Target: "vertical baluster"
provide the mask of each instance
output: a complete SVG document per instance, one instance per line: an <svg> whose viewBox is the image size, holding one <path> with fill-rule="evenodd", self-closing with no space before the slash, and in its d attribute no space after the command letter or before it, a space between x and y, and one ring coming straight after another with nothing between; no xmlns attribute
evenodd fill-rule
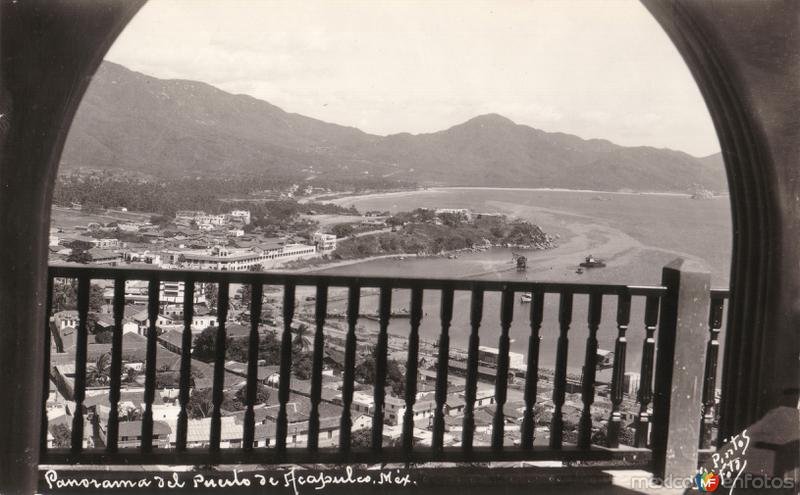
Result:
<svg viewBox="0 0 800 495"><path fill-rule="evenodd" d="M50 384L50 363L51 329L53 324L52 315L53 283L53 277L48 273L46 293L46 302L45 309L46 311L43 356L43 370L42 411L40 431L40 448L41 452L45 452L47 448L48 425L47 406L47 401L49 396Z"/></svg>
<svg viewBox="0 0 800 495"><path fill-rule="evenodd" d="M182 335L179 390L178 400L180 408L177 420L176 447L178 451L186 451L188 416L187 408L190 396L191 380L191 359L192 337L192 328L194 305L194 293L195 285L193 280L186 278L184 282L183 317L183 331Z"/></svg>
<svg viewBox="0 0 800 495"><path fill-rule="evenodd" d="M471 450L473 446L474 432L475 428L474 413L474 406L476 398L478 377L478 352L480 343L479 330L482 320L484 293L483 289L478 288L472 290L471 301L470 320L471 330L468 347L466 384L465 393L465 412L463 422L462 441L462 445L465 450Z"/></svg>
<svg viewBox="0 0 800 495"><path fill-rule="evenodd" d="M448 377L449 355L449 330L452 318L454 293L452 288L447 287L442 290L440 311L441 331L439 342L439 349L437 363L436 390L435 391L435 406L433 422L432 443L432 448L436 451L440 452L443 448L444 425L444 409L446 401Z"/></svg>
<svg viewBox="0 0 800 495"><path fill-rule="evenodd" d="M347 453L350 449L350 444L352 424L351 408L353 396L356 346L356 334L355 332L359 314L360 296L360 287L356 286L350 286L348 292L348 305L347 312L348 332L346 338L344 372L342 390L343 409L340 428L340 450Z"/></svg>
<svg viewBox="0 0 800 495"><path fill-rule="evenodd" d="M83 276L78 281L78 322L75 365L75 385L74 396L75 408L72 429L72 452L78 452L82 451L84 423L83 402L85 398L87 349L87 320L89 305L90 278Z"/></svg>
<svg viewBox="0 0 800 495"><path fill-rule="evenodd" d="M630 320L631 298L630 293L626 292L618 295L617 318L618 336L615 345L615 350L613 370L611 395L612 409L608 425L608 442L610 447L615 448L619 447L619 435L621 427L622 418L620 408L623 398L623 391L627 343L626 334Z"/></svg>
<svg viewBox="0 0 800 495"><path fill-rule="evenodd" d="M115 325L112 338L112 350L111 357L109 398L110 406L108 421L107 425L106 446L108 452L116 452L118 447L118 406L120 398L122 358L123 324L125 301L125 279L121 277L116 277L114 284L113 315Z"/></svg>
<svg viewBox="0 0 800 495"><path fill-rule="evenodd" d="M719 333L721 328L724 302L723 298L713 298L711 301L709 319L709 340L707 346L705 376L703 394L703 405L700 435L700 448L709 448L710 446L712 429L714 418L716 376L717 372L719 347Z"/></svg>
<svg viewBox="0 0 800 495"><path fill-rule="evenodd" d="M537 291L532 294L530 313L530 322L531 332L529 340L527 368L524 394L525 408L521 430L521 446L525 449L532 449L535 432L535 421L533 409L537 399L538 371L539 349L541 340L540 331L543 319L544 292Z"/></svg>
<svg viewBox="0 0 800 495"><path fill-rule="evenodd" d="M248 347L248 365L246 389L246 405L243 428L243 448L250 451L253 447L255 426L254 407L257 398L258 378L259 326L261 316L263 293L263 286L260 281L256 281L251 284L250 317L250 329Z"/></svg>
<svg viewBox="0 0 800 495"><path fill-rule="evenodd" d="M496 381L495 385L496 409L493 420L492 433L492 449L503 449L504 431L504 426L505 420L503 410L507 395L507 386L509 370L509 357L510 343L509 332L513 317L514 301L514 292L510 289L506 289L502 292L501 301L501 333L498 346L499 350Z"/></svg>
<svg viewBox="0 0 800 495"><path fill-rule="evenodd" d="M328 287L320 282L316 289L315 318L316 329L315 333L313 349L312 377L311 390L311 408L309 422L308 448L311 452L318 450L319 440L319 429L320 425L319 414L319 405L321 401L323 361L324 343L324 329L327 311L328 291Z"/></svg>
<svg viewBox="0 0 800 495"><path fill-rule="evenodd" d="M376 349L376 366L374 390L374 405L372 425L372 449L377 451L382 448L382 442L383 424L385 404L385 385L387 370L388 336L388 328L391 312L391 299L392 291L391 287L384 286L380 288L379 305L379 331Z"/></svg>
<svg viewBox="0 0 800 495"><path fill-rule="evenodd" d="M408 359L407 364L405 408L403 423L403 448L406 453L410 453L413 448L414 410L414 405L416 401L418 368L419 338L419 328L422 317L423 288L413 288L411 294L411 303L410 320L411 330L408 343Z"/></svg>
<svg viewBox="0 0 800 495"><path fill-rule="evenodd" d="M212 402L213 406L210 427L209 450L213 453L220 451L221 427L221 408L224 397L225 359L227 338L226 331L226 323L229 304L229 284L226 280L218 284L217 316L218 322L215 344L215 357L213 375Z"/></svg>
<svg viewBox="0 0 800 495"><path fill-rule="evenodd" d="M288 423L287 404L289 400L290 392L291 369L292 361L292 340L291 327L294 315L295 305L295 286L293 282L288 282L284 287L283 313L284 325L281 344L279 388L279 409L276 421L276 450L281 454L285 453L286 447L286 439L288 432Z"/></svg>
<svg viewBox="0 0 800 495"><path fill-rule="evenodd" d="M557 345L556 368L554 378L554 384L553 397L554 409L550 435L550 447L554 449L561 449L563 440L563 414L562 409L565 401L568 349L569 344L568 333L571 322L572 312L573 294L568 292L562 292L560 296L559 311L559 321L560 331Z"/></svg>
<svg viewBox="0 0 800 495"><path fill-rule="evenodd" d="M158 279L154 277L149 281L148 290L148 315L149 321L147 337L146 350L145 386L144 399L145 407L142 417L141 444L141 450L144 454L152 452L153 415L152 406L155 396L156 361L157 320L159 313L159 294L160 284Z"/></svg>
<svg viewBox="0 0 800 495"><path fill-rule="evenodd" d="M578 444L579 448L588 449L591 443L591 431L592 427L591 406L594 402L597 353L598 346L597 333L602 315L602 294L590 294L588 316L589 334L587 338L582 383L582 396L583 408L580 420Z"/></svg>
<svg viewBox="0 0 800 495"><path fill-rule="evenodd" d="M646 447L648 442L650 422L649 405L652 399L652 388L654 365L655 340L654 335L658 321L658 313L660 301L659 296L648 296L646 299L644 319L646 334L643 346L640 385L638 396L640 404L640 411L636 421L636 447Z"/></svg>

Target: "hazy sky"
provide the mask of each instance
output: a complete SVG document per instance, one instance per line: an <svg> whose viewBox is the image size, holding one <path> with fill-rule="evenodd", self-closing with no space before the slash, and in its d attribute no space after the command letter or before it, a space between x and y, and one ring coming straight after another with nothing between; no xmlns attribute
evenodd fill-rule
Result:
<svg viewBox="0 0 800 495"><path fill-rule="evenodd" d="M512 0L475 1L353 0L291 1L201 0L150 0L124 31L106 58L155 77L197 79L234 93L245 93L268 101L288 111L381 134L404 132L420 133L441 130L483 113L499 113L520 123L546 130L573 133L585 138L605 138L623 145L647 145L679 149L701 157L718 151L719 145L701 95L678 53L651 15L635 0L534 1Z"/></svg>

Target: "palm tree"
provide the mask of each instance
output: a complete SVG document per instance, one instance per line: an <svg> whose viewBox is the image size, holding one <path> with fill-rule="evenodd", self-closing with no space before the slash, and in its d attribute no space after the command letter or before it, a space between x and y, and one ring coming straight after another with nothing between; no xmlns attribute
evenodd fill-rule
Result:
<svg viewBox="0 0 800 495"><path fill-rule="evenodd" d="M212 391L209 387L205 389L194 390L189 399L187 406L187 413L191 419L201 419L210 416L213 410Z"/></svg>
<svg viewBox="0 0 800 495"><path fill-rule="evenodd" d="M134 406L129 402L125 402L123 403L119 403L118 408L118 412L120 420L127 421L141 421L143 412L138 408Z"/></svg>
<svg viewBox="0 0 800 495"><path fill-rule="evenodd" d="M55 312L74 308L76 299L77 289L77 281L74 279L56 279L53 288L52 301L53 307Z"/></svg>
<svg viewBox="0 0 800 495"><path fill-rule="evenodd" d="M125 383L135 383L139 375L139 372L134 368L130 367L126 369L124 380Z"/></svg>
<svg viewBox="0 0 800 495"><path fill-rule="evenodd" d="M86 380L89 386L100 386L108 384L110 377L110 364L111 357L109 353L105 353L100 355L94 365L94 367L87 370Z"/></svg>
<svg viewBox="0 0 800 495"><path fill-rule="evenodd" d="M295 331L296 335L293 341L293 345L297 350L304 351L308 350L310 346L310 331L309 327L305 324L301 323Z"/></svg>

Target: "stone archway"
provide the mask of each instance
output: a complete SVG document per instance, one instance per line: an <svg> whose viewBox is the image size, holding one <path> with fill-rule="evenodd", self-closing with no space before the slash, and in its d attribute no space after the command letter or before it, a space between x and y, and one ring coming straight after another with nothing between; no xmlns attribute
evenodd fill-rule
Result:
<svg viewBox="0 0 800 495"><path fill-rule="evenodd" d="M800 29L800 4L789 0L766 3L743 0L641 0L667 32L692 71L706 101L721 142L730 186L734 230L731 304L724 373L721 436L740 430L779 405L796 405L798 396L798 329L800 325L800 187ZM31 493L36 490L43 381L41 375L46 282L48 230L52 193L59 160L69 126L90 78L115 38L146 0L70 0L39 3L3 1L0 5L0 251L0 439L0 492Z"/></svg>
<svg viewBox="0 0 800 495"><path fill-rule="evenodd" d="M788 1L775 2L674 0L669 2L642 0L645 5L667 32L689 67L703 95L720 139L730 189L734 240L731 279L731 295L723 370L720 440L740 431L777 406L797 407L800 381L800 249L800 77L800 3Z"/></svg>

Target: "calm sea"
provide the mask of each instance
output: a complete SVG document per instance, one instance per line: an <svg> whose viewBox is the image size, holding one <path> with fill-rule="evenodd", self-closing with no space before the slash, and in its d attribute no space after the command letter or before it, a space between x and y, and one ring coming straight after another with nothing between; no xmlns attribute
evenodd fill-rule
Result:
<svg viewBox="0 0 800 495"><path fill-rule="evenodd" d="M659 284L662 266L679 256L702 260L708 264L714 287L726 287L729 279L731 236L729 199L725 197L708 200L692 200L685 196L584 192L445 188L395 194L345 198L336 201L344 206L355 205L359 210L404 211L419 207L438 208L468 208L477 212L497 212L525 219L541 226L546 232L559 235L560 246L552 250L523 252L529 258L529 270L519 273L513 269L511 250L500 248L478 253L461 254L457 259L408 257L404 260L378 260L321 270L333 274L447 278L483 278L503 280L562 281L609 283L633 285ZM571 372L579 373L583 362L587 335L587 296L575 296L568 361ZM540 360L542 366L553 367L558 333L558 295L546 296ZM644 333L642 301L634 298L628 336L627 370L639 371ZM457 292L450 336L452 345L466 347L470 330L469 323L470 294ZM480 344L496 347L499 333L499 294L486 293ZM530 305L521 302L517 294L511 331L512 351L527 354ZM612 350L617 333L615 320L617 302L615 296L603 299L603 320L598 334L599 348ZM438 292L430 291L424 295L424 316L421 328L422 337L435 340L440 332ZM609 267L576 273L578 264L588 253L606 259ZM394 291L393 309L409 308L409 291ZM408 319L394 319L390 325L390 333L408 334ZM377 309L377 296L365 296L362 301L363 310ZM343 302L333 302L332 310L344 310ZM376 326L374 322L364 320L364 326Z"/></svg>

